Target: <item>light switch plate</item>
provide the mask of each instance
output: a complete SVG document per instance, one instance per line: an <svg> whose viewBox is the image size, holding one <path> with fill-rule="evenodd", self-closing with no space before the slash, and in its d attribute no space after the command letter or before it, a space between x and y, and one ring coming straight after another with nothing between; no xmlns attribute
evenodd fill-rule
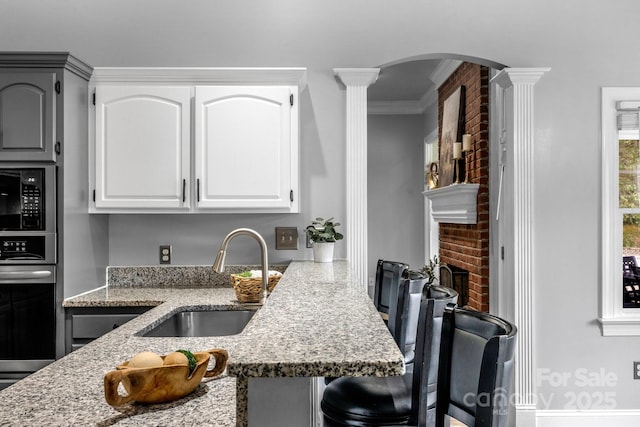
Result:
<svg viewBox="0 0 640 427"><path fill-rule="evenodd" d="M298 234L297 227L276 227L275 230L276 245L276 250L298 250Z"/></svg>

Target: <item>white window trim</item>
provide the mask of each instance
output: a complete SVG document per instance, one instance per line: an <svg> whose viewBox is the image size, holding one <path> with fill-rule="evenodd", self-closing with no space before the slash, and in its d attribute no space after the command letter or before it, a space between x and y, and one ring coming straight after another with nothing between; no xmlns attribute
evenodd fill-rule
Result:
<svg viewBox="0 0 640 427"><path fill-rule="evenodd" d="M601 311L599 320L601 324L603 336L640 336L640 309L624 309L621 289L622 277L621 261L622 257L622 222L618 205L618 136L616 118L616 101L635 101L640 100L640 87L602 87L602 94L602 237L601 254L602 266L601 289Z"/></svg>

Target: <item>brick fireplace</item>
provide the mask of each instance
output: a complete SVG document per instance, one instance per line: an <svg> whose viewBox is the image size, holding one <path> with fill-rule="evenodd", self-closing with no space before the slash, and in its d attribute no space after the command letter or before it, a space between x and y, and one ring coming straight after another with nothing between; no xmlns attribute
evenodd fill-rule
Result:
<svg viewBox="0 0 640 427"><path fill-rule="evenodd" d="M459 270L468 272L467 306L480 311L489 311L489 190L489 68L465 62L438 88L439 117L439 134L442 129L442 113L445 100L461 86L465 86L464 107L464 133L471 134L472 146L471 151L465 158L465 169L469 175L469 183L479 184L477 199L477 224L461 224L439 223L440 245L440 261Z"/></svg>

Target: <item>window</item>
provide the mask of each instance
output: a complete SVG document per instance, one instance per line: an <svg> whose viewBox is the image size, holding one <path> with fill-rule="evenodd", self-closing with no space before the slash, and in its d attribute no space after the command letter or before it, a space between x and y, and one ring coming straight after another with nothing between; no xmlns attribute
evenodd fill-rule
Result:
<svg viewBox="0 0 640 427"><path fill-rule="evenodd" d="M602 93L602 222L602 275L601 322L603 335L640 335L640 88L603 88Z"/></svg>

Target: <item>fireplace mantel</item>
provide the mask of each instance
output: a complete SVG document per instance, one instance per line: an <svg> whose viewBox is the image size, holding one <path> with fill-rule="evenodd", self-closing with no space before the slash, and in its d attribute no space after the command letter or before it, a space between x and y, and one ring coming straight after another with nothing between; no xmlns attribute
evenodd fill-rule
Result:
<svg viewBox="0 0 640 427"><path fill-rule="evenodd" d="M480 184L469 184L461 183L459 184L453 184L445 187L428 190L423 192L424 196L431 201L431 209L434 221L442 223L473 224L477 224L477 195Z"/></svg>

